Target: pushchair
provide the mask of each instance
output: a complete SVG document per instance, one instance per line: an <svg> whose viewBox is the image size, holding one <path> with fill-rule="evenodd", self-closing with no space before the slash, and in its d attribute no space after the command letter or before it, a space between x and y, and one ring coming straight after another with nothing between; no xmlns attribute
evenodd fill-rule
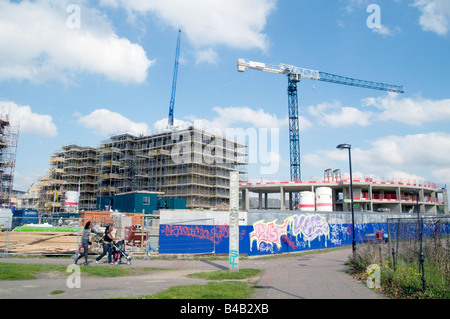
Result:
<svg viewBox="0 0 450 319"><path fill-rule="evenodd" d="M117 265L121 263L122 256L123 257L125 257L127 261L127 265L130 265L131 263L131 258L125 251L125 241L123 240L117 242L112 244L112 255L115 265Z"/></svg>

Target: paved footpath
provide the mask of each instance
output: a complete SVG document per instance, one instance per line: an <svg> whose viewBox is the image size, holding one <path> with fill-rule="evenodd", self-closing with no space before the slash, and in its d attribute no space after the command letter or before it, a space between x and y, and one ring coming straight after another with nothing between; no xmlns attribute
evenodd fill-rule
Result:
<svg viewBox="0 0 450 319"><path fill-rule="evenodd" d="M206 284L206 280L189 278L185 276L190 273L223 269L228 269L227 261L195 260L183 259L167 260L149 259L151 260L133 259L131 266L123 264L116 267L141 267L163 268L165 269L140 276L130 276L111 278L80 276L80 288L68 288L67 280L71 273L63 274L46 274L44 278L30 280L8 281L0 280L0 299L93 299L127 297L135 297L153 294L167 289L172 286L179 285ZM240 268L256 268L264 271L258 280L256 292L254 299L378 299L383 298L380 294L369 289L365 284L358 281L345 273L345 263L351 253L351 249L343 249L325 253L315 253L302 256L273 259L251 258L240 261ZM71 259L55 258L9 258L0 258L0 263L39 263L69 265L73 263ZM58 290L64 291L64 293L53 295L49 293ZM91 263L89 267L97 267L91 257Z"/></svg>

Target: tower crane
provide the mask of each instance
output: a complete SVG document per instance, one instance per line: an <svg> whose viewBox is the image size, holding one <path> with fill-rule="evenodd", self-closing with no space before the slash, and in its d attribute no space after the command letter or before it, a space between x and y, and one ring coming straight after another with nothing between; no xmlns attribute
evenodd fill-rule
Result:
<svg viewBox="0 0 450 319"><path fill-rule="evenodd" d="M257 70L278 74L285 74L288 78L288 98L290 154L290 175L291 181L301 181L300 158L299 118L298 117L298 99L297 84L303 78L345 85L399 93L404 93L403 85L401 86L355 79L347 77L309 69L294 66L286 64L272 65L267 65L264 63L250 61L243 59L238 59L237 64L238 72L244 72L247 68ZM293 195L293 202L294 206L298 205L298 192Z"/></svg>
<svg viewBox="0 0 450 319"><path fill-rule="evenodd" d="M168 120L168 124L169 128L173 128L174 120L174 108L176 91L177 79L178 71L179 59L180 47L181 29L179 29L178 32L176 51L175 58L174 69L172 86L172 90L170 103Z"/></svg>

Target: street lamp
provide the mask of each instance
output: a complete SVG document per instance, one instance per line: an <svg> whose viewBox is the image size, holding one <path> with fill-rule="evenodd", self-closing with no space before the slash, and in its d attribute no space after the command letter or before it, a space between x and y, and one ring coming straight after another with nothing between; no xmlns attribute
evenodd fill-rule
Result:
<svg viewBox="0 0 450 319"><path fill-rule="evenodd" d="M415 195L416 197L417 218L418 225L419 229L419 241L420 245L419 258L420 267L421 267L422 276L421 281L422 279L423 292L425 292L426 288L426 280L424 272L424 262L425 260L423 252L423 217L421 220L420 217L419 194L419 190L411 190L410 193Z"/></svg>
<svg viewBox="0 0 450 319"><path fill-rule="evenodd" d="M352 249L354 255L356 251L355 228L354 212L353 193L353 186L352 171L351 150L351 145L349 144L339 144L336 148L342 150L344 149L348 149L349 159L350 180L350 189L351 203L352 223Z"/></svg>

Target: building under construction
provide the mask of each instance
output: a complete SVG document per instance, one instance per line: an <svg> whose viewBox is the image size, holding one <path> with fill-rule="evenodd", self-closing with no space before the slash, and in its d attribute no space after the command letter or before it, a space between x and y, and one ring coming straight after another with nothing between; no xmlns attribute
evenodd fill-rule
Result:
<svg viewBox="0 0 450 319"><path fill-rule="evenodd" d="M16 156L18 140L19 128L11 124L8 116L2 114L0 117L0 206L9 206L13 187Z"/></svg>
<svg viewBox="0 0 450 319"><path fill-rule="evenodd" d="M64 210L64 204L65 194L70 191L80 191L79 206L80 209L90 210L95 209L96 205L97 183L98 179L97 174L97 159L98 149L91 147L83 147L73 144L62 147L62 150L53 154L50 158L50 168L47 175L40 182L39 202L38 207L40 211L51 212L59 212Z"/></svg>
<svg viewBox="0 0 450 319"><path fill-rule="evenodd" d="M231 170L237 170L242 174L246 174L246 145L207 132L192 125L187 127L146 136L137 136L130 134L122 134L113 136L96 148L69 145L64 147L50 158L50 169L47 176L40 182L41 192L39 211L60 212L64 211L64 194L68 191L80 191L79 210L93 210L96 206L97 197L108 196L134 191L147 191L160 193L159 198L186 198L186 207L190 209L210 209L229 204L229 176Z"/></svg>

